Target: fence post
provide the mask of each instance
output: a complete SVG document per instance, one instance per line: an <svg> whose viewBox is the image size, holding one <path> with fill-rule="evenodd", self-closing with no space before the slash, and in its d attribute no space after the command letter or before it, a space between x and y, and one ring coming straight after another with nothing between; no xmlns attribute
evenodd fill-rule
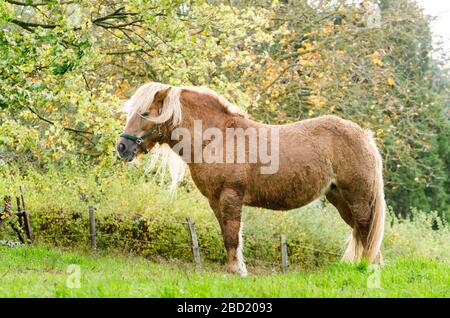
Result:
<svg viewBox="0 0 450 318"><path fill-rule="evenodd" d="M201 266L201 262L199 248L197 237L195 229L195 225L194 221L192 217L187 217L186 219L190 233L193 254L194 260L196 266L199 267Z"/></svg>
<svg viewBox="0 0 450 318"><path fill-rule="evenodd" d="M287 242L286 235L282 234L281 235L281 247L282 265L282 272L285 273L287 272L288 266L288 261L287 246Z"/></svg>
<svg viewBox="0 0 450 318"><path fill-rule="evenodd" d="M30 243L34 242L33 241L33 237L32 235L31 228L29 218L29 214L26 208L25 200L24 198L24 194L22 186L20 186L20 192L22 204L22 214L24 222L25 230L27 237Z"/></svg>
<svg viewBox="0 0 450 318"><path fill-rule="evenodd" d="M90 235L91 247L93 251L95 251L97 247L96 236L95 214L95 211L93 206L89 206L89 219L90 225L89 230L90 228Z"/></svg>
<svg viewBox="0 0 450 318"><path fill-rule="evenodd" d="M19 225L22 229L24 227L23 222L23 210L22 212L21 207L20 198L16 196L17 212L18 219L19 223Z"/></svg>
<svg viewBox="0 0 450 318"><path fill-rule="evenodd" d="M12 210L12 200L11 196L5 196L4 199L5 204L4 211L5 212L9 214L8 217L14 217L14 213ZM12 229L17 235L19 239L19 241L23 244L27 243L24 239L20 230L14 222L14 221L10 223L10 225ZM19 224L20 222L20 207L18 204L18 211L16 215L19 219ZM18 198L16 196L17 203L19 204Z"/></svg>
<svg viewBox="0 0 450 318"><path fill-rule="evenodd" d="M11 196L7 195L5 196L4 197L4 211L8 213L11 213Z"/></svg>

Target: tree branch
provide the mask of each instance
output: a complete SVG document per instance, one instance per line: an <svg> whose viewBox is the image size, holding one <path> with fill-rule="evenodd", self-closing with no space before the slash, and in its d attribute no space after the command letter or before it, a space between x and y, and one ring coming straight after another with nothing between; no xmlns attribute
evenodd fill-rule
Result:
<svg viewBox="0 0 450 318"><path fill-rule="evenodd" d="M140 19L138 20L134 20L130 22L121 24L116 24L101 22L103 23L93 23L96 25L102 27L106 29L114 28L118 29L128 27L126 26L131 26L141 22L143 22L144 21Z"/></svg>
<svg viewBox="0 0 450 318"><path fill-rule="evenodd" d="M143 19L139 18L124 22L127 18L139 15L138 13L130 12L124 12L125 8L121 7L110 14L91 20L94 25L101 27L105 29L120 29L135 25L144 21ZM12 19L8 21L19 26L28 31L33 32L34 28L41 27L47 29L53 29L62 25L56 24L49 24L41 23L27 22L20 20L16 19ZM18 4L16 0L6 0L10 3ZM43 2L35 5L42 5L49 4L48 2L46 3ZM111 21L123 22L116 24ZM73 2L65 2L62 4L68 4ZM73 30L77 30L81 28L73 28Z"/></svg>
<svg viewBox="0 0 450 318"><path fill-rule="evenodd" d="M32 31L32 28L40 27L48 29L52 29L57 27L60 25L50 24L43 24L39 23L25 22L20 20L14 19L12 19L8 21L12 23L13 23L29 31Z"/></svg>
<svg viewBox="0 0 450 318"><path fill-rule="evenodd" d="M110 55L124 55L136 53L142 52L145 50L141 49L136 49L138 50L133 50L117 51L106 52L103 54Z"/></svg>
<svg viewBox="0 0 450 318"><path fill-rule="evenodd" d="M28 6L32 7L45 6L50 4L52 2L48 1L45 1L36 3L30 2L31 3L17 1L13 0L6 0L7 3L13 4L21 6ZM68 1L64 2L62 1L57 3L59 5L64 5L77 3L77 1Z"/></svg>
<svg viewBox="0 0 450 318"><path fill-rule="evenodd" d="M28 110L29 110L41 120L51 125L55 125L55 123L42 116L35 110L29 106L26 106ZM89 134L93 134L93 132L81 130L76 129L67 127L63 127L63 129L69 131L77 133Z"/></svg>

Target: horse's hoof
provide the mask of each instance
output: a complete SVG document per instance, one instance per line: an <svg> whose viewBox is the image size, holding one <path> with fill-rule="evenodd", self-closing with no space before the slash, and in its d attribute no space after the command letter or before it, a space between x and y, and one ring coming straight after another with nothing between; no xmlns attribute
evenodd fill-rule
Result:
<svg viewBox="0 0 450 318"><path fill-rule="evenodd" d="M245 267L243 268L238 266L234 264L228 266L228 270L231 274L238 275L241 277L245 277L248 276L248 273Z"/></svg>

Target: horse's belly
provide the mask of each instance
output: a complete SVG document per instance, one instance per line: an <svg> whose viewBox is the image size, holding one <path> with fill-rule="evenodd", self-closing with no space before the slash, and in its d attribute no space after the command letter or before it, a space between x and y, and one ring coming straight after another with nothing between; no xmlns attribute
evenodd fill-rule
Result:
<svg viewBox="0 0 450 318"><path fill-rule="evenodd" d="M297 169L282 169L277 173L270 175L255 174L252 185L247 187L244 199L244 204L252 206L266 208L276 210L287 210L301 207L313 201L322 195L330 185L333 180L333 175L331 169L313 169L309 165L302 166Z"/></svg>
<svg viewBox="0 0 450 318"><path fill-rule="evenodd" d="M277 210L288 210L301 207L317 199L326 189L329 185L331 181L330 179L311 183L306 185L299 180L294 180L290 183L282 183L278 184L273 182L267 183L262 183L257 187L251 191L247 191L244 197L244 204L246 205Z"/></svg>
<svg viewBox="0 0 450 318"><path fill-rule="evenodd" d="M301 207L305 205L314 200L314 198L307 200L286 200L282 198L276 197L274 198L258 198L257 200L253 200L248 203L245 203L245 205L262 208L274 210L289 210Z"/></svg>

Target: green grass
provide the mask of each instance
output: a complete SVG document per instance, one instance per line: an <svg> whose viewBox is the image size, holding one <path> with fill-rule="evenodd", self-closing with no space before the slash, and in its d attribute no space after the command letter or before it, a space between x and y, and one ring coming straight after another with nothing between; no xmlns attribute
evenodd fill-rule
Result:
<svg viewBox="0 0 450 318"><path fill-rule="evenodd" d="M287 274L272 274L268 268L249 268L251 275L245 278L236 277L225 273L224 268L216 264L205 265L201 271L195 271L191 264L170 262L154 263L140 257L101 255L90 255L86 253L62 251L38 246L28 246L13 248L0 246L0 297L450 297L450 268L447 262L428 259L413 259L399 258L387 261L380 273L380 288L367 288L367 281L375 274L364 264L354 265L339 263L328 265L314 271L297 270ZM81 287L77 289L67 288L67 281L70 276L67 272L69 264L80 265Z"/></svg>

